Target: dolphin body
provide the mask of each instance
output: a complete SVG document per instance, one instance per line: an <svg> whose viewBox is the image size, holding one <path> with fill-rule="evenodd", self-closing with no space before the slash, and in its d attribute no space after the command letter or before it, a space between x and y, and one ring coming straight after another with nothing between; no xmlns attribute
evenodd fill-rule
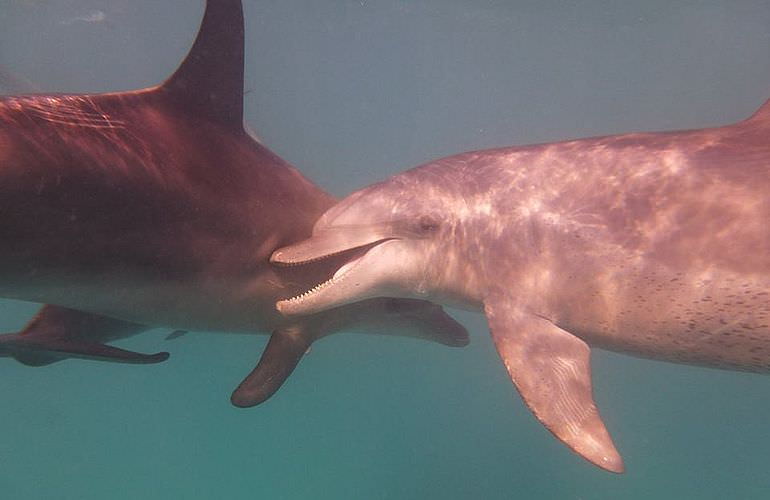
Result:
<svg viewBox="0 0 770 500"><path fill-rule="evenodd" d="M331 255L349 257L331 278L308 293L278 302L279 310L288 315L310 313L373 296L416 297L484 312L494 342L515 386L532 412L554 435L587 460L609 471L622 472L625 467L594 404L590 373L590 346L665 361L765 373L770 369L770 103L766 103L751 118L731 125L697 130L628 134L465 153L431 162L351 194L319 219L309 240L277 251L272 258L275 263L294 266Z"/></svg>
<svg viewBox="0 0 770 500"><path fill-rule="evenodd" d="M96 95L34 95L0 98L0 296L48 303L21 333L0 336L0 350L26 364L42 365L70 356L139 363L163 361L168 353L139 354L104 344L155 327L253 333L274 332L258 365L233 394L232 403L249 407L265 400L279 388L314 340L345 328L420 337L455 346L467 345L467 333L438 306L424 301L381 299L299 319L286 319L274 309L277 299L297 293L337 268L319 264L309 271L275 269L268 261L273 249L310 237L313 222L336 201L252 137L243 126L243 69L244 37L242 8L240 0L208 0L199 34L182 66L161 86L137 91Z"/></svg>

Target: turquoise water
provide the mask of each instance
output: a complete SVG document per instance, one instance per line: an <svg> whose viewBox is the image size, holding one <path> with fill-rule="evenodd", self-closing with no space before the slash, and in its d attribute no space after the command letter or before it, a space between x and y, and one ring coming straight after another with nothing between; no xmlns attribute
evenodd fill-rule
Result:
<svg viewBox="0 0 770 500"><path fill-rule="evenodd" d="M1 358L0 499L207 499L212 498L325 499L648 499L767 498L770 493L770 378L673 365L595 351L593 366L596 399L628 469L622 477L600 471L569 452L533 419L515 393L490 341L482 315L457 313L472 335L471 347L454 349L407 339L339 335L320 341L273 400L246 411L230 407L228 395L256 361L267 338L195 332L174 341L164 341L166 331L154 330L120 344L144 352L170 350L171 360L156 366L128 366L74 360L31 369ZM465 150L617 132L709 126L745 117L770 96L770 6L765 2L647 2L639 6L618 6L611 2L403 1L247 1L247 121L265 143L320 185L339 195L426 160ZM165 77L185 54L203 11L201 1L0 0L0 63L44 91L109 91L151 85ZM31 304L3 300L0 304L0 331L19 329L37 309Z"/></svg>

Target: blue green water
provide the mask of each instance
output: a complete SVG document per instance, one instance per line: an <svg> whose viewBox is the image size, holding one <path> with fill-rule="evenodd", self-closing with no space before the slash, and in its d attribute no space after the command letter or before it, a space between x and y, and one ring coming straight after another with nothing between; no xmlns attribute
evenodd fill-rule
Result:
<svg viewBox="0 0 770 500"><path fill-rule="evenodd" d="M525 409L498 359L480 315L456 313L473 334L471 347L452 349L408 339L339 335L320 341L273 400L244 411L229 406L229 393L256 362L266 338L197 332L173 341L163 341L166 331L154 330L120 344L139 351L171 350L171 360L157 366L129 366L72 360L37 369L0 359L0 498L5 499L476 499L650 499L768 498L770 494L770 378L672 365L595 351L593 366L596 399L628 469L621 477L595 469L554 440ZM763 1L713 1L645 2L635 6L596 0L583 2L443 1L247 1L247 121L265 143L325 188L339 195L424 161L465 150L617 132L709 126L745 117L770 95L770 4ZM166 76L186 53L202 13L202 2L183 0L0 0L0 63L46 91L108 91L152 85ZM0 331L16 331L35 313L35 304L0 301ZM97 11L105 14L102 21L83 21Z"/></svg>

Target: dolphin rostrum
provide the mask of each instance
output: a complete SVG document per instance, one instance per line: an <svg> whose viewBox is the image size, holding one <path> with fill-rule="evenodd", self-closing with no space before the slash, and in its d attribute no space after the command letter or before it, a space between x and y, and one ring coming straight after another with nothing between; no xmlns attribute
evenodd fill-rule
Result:
<svg viewBox="0 0 770 500"><path fill-rule="evenodd" d="M248 333L273 332L259 364L233 394L232 403L248 407L266 399L278 389L314 340L340 330L372 331L419 337L458 346L467 344L467 333L438 306L421 300L380 299L305 318L287 320L274 309L278 298L296 293L329 275L337 266L320 265L306 271L276 269L268 263L274 249L309 237L315 220L336 201L253 138L243 126L243 77L244 33L241 0L208 0L200 31L185 61L165 83L145 90L97 95L37 95L0 98L0 296L49 303L22 333L0 336L0 350L28 364L38 365L73 356L134 362L161 362L167 354L142 355L103 344L157 325L180 330L209 330Z"/></svg>
<svg viewBox="0 0 770 500"><path fill-rule="evenodd" d="M310 240L278 250L271 258L275 263L294 266L328 256L346 262L328 279L310 292L278 303L279 310L288 315L311 313L373 296L416 297L485 312L492 338L515 386L536 417L558 438L583 457L606 470L622 473L624 466L594 403L590 373L590 346L667 361L754 372L770 371L770 106L768 102L749 119L724 127L659 133L637 133L465 153L437 160L353 193L319 218Z"/></svg>

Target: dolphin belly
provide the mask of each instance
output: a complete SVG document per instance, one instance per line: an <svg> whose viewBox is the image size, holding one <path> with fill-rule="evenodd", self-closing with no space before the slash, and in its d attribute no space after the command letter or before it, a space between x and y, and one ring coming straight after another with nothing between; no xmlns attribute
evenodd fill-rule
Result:
<svg viewBox="0 0 770 500"><path fill-rule="evenodd" d="M280 323L281 319L277 312L271 313L273 296L251 296L244 284L231 283L229 288L200 283L185 283L140 282L124 279L103 279L99 280L79 280L76 287L64 280L58 283L26 290L22 288L2 294L7 297L22 300L51 303L69 308L141 324L199 331L226 331L234 333L268 333L274 325Z"/></svg>

